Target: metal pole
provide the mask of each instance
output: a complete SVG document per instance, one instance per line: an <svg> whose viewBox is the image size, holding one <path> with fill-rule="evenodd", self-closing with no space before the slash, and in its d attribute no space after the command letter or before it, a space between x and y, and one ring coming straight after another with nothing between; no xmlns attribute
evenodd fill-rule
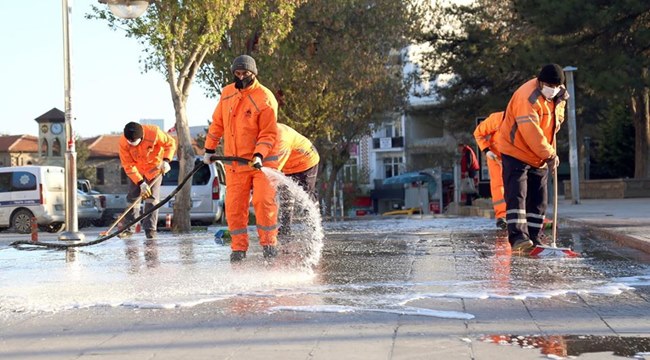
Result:
<svg viewBox="0 0 650 360"><path fill-rule="evenodd" d="M77 179L75 141L72 123L73 118L72 109L72 77L71 54L70 29L70 16L72 13L72 5L69 5L68 0L62 0L63 28L64 85L65 119L66 148L65 161L66 180L65 193L65 213L66 231L60 234L59 240L68 241L83 241L85 236L78 231L77 196L76 185Z"/></svg>
<svg viewBox="0 0 650 360"><path fill-rule="evenodd" d="M569 96L568 113L568 121L570 148L569 154L571 185L571 195L573 204L580 204L579 177L579 166L578 155L576 119L575 108L575 97L573 73L578 68L570 66L568 66L563 69L566 75L567 87L570 97Z"/></svg>

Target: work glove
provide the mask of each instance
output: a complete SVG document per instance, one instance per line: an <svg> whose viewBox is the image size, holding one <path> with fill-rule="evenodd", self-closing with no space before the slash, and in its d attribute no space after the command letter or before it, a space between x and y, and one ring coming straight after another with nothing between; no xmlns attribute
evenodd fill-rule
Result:
<svg viewBox="0 0 650 360"><path fill-rule="evenodd" d="M262 157L259 155L255 155L253 158L253 160L249 162L249 166L250 166L258 170L261 170L262 166Z"/></svg>
<svg viewBox="0 0 650 360"><path fill-rule="evenodd" d="M143 181L140 185L140 195L142 199L146 199L152 196L152 192L150 187L149 186L146 182L147 181Z"/></svg>
<svg viewBox="0 0 650 360"><path fill-rule="evenodd" d="M490 150L489 149L486 153L486 157L491 160L496 161L498 161L498 157L495 153Z"/></svg>
<svg viewBox="0 0 650 360"><path fill-rule="evenodd" d="M545 160L548 167L551 172L555 171L555 169L559 166L560 160L559 162L559 157L556 155L554 155Z"/></svg>
<svg viewBox="0 0 650 360"><path fill-rule="evenodd" d="M207 164L208 165L212 163L213 161L211 159L212 155L215 155L212 153L205 152L203 158L203 163Z"/></svg>
<svg viewBox="0 0 650 360"><path fill-rule="evenodd" d="M167 160L163 160L159 166L159 168L161 171L163 175L170 171L171 169L169 162Z"/></svg>

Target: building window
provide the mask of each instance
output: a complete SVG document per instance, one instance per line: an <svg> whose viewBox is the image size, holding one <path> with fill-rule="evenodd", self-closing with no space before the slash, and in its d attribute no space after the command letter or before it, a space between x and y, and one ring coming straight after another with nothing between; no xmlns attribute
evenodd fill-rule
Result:
<svg viewBox="0 0 650 360"><path fill-rule="evenodd" d="M96 181L97 185L103 185L105 184L104 169L105 168L98 168L100 167L96 168Z"/></svg>
<svg viewBox="0 0 650 360"><path fill-rule="evenodd" d="M49 147L47 139L43 139L42 143L41 144L41 155L42 157L46 157L49 156Z"/></svg>
<svg viewBox="0 0 650 360"><path fill-rule="evenodd" d="M59 139L60 138L55 138L52 144L52 156L61 156L61 145Z"/></svg>
<svg viewBox="0 0 650 360"><path fill-rule="evenodd" d="M358 171L357 158L355 157L351 157L344 166L343 169L343 178L344 182L349 183L358 181Z"/></svg>
<svg viewBox="0 0 650 360"><path fill-rule="evenodd" d="M400 170L403 165L403 157L399 156L395 157L387 157L383 159L384 171L384 178L389 178L400 174Z"/></svg>
<svg viewBox="0 0 650 360"><path fill-rule="evenodd" d="M123 168L120 167L120 184L123 185L127 184L127 180L128 178Z"/></svg>

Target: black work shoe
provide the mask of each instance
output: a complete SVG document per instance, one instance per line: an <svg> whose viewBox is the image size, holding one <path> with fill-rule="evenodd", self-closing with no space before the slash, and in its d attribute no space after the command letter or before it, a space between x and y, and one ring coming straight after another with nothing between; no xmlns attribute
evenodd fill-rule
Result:
<svg viewBox="0 0 650 360"><path fill-rule="evenodd" d="M232 252L230 255L230 261L231 263L240 262L244 259L246 258L246 252L244 251L232 251Z"/></svg>
<svg viewBox="0 0 650 360"><path fill-rule="evenodd" d="M533 242L531 240L527 239L520 239L515 241L512 245L512 251L526 251L531 250L534 246Z"/></svg>
<svg viewBox="0 0 650 360"><path fill-rule="evenodd" d="M153 230L145 230L145 235L147 239L155 239L157 234L157 231Z"/></svg>
<svg viewBox="0 0 650 360"><path fill-rule="evenodd" d="M277 250L275 246L269 245L265 245L267 246L263 246L263 255L265 259L268 259L273 258L277 256Z"/></svg>
<svg viewBox="0 0 650 360"><path fill-rule="evenodd" d="M120 239L125 239L130 238L133 234L133 232L129 230L125 230L123 231L117 235Z"/></svg>
<svg viewBox="0 0 650 360"><path fill-rule="evenodd" d="M505 219L503 218L498 218L496 222L496 223L497 228L499 228L503 230L507 230L507 223Z"/></svg>

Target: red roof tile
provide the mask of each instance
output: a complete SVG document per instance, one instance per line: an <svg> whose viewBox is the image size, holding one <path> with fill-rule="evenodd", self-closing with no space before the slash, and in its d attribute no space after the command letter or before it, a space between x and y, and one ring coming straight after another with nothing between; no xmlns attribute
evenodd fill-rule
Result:
<svg viewBox="0 0 650 360"><path fill-rule="evenodd" d="M90 153L89 157L107 157L111 158L115 157L119 157L119 140L122 134L112 134L108 135L102 135L82 140L88 145Z"/></svg>
<svg viewBox="0 0 650 360"><path fill-rule="evenodd" d="M38 138L34 136L30 135L8 135L6 136L0 136L0 152L21 152L38 153Z"/></svg>

